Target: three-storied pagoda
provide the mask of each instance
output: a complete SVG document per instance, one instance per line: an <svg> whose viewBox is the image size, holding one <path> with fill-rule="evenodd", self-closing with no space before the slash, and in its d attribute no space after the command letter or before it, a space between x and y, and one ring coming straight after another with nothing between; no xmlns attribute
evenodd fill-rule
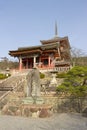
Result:
<svg viewBox="0 0 87 130"><path fill-rule="evenodd" d="M57 26L55 23L55 37L51 39L47 40L41 40L41 45L35 46L25 47L21 47L16 50L13 50L9 51L9 55L15 57L17 57L19 60L19 70L33 68L38 67L40 69L49 70L54 69L52 70L62 71L66 71L70 69L71 63L70 47L70 43L69 42L68 37L58 37L57 32Z"/></svg>

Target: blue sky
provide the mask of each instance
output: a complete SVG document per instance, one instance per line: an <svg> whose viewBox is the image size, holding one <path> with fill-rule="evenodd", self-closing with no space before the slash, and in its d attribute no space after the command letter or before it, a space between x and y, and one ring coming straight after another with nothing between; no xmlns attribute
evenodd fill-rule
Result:
<svg viewBox="0 0 87 130"><path fill-rule="evenodd" d="M40 44L40 40L44 40L53 38L55 34L55 21L57 21L58 31L58 36L61 37L68 36L71 46L80 49L86 53L87 53L87 0L0 0L0 57L6 57L11 58L8 54L9 50L15 50L19 47L24 47L38 45Z"/></svg>

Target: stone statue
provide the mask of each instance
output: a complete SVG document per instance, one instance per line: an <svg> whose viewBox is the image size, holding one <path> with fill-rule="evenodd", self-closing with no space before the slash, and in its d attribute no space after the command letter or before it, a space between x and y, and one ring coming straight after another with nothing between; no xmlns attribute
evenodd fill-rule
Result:
<svg viewBox="0 0 87 130"><path fill-rule="evenodd" d="M33 68L33 69L29 71L26 77L27 83L27 96L29 97L33 96L31 97L36 97L40 96L40 77L39 70L37 68Z"/></svg>

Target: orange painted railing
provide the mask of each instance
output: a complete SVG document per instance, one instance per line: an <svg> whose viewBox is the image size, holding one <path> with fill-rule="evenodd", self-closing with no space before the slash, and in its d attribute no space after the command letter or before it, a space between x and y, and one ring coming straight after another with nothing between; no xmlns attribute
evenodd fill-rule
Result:
<svg viewBox="0 0 87 130"><path fill-rule="evenodd" d="M43 71L47 72L45 71L51 71L62 72L66 72L70 70L70 67L56 67L48 66L45 66L41 67L37 67L39 70L45 72ZM31 69L33 68L28 68L30 69L24 69L20 70L18 69L14 69L10 71L11 73L12 74L16 74L20 72L22 73L22 74L27 72Z"/></svg>

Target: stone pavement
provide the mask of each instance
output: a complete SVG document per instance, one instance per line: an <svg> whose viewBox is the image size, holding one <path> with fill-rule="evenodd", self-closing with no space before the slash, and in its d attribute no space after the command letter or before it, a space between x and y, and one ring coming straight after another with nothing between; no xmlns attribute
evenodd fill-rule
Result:
<svg viewBox="0 0 87 130"><path fill-rule="evenodd" d="M4 116L0 115L0 130L87 130L87 118L85 118L78 114L73 114L61 113L63 114L58 114L51 116L53 117L47 118L30 118L20 117L8 116Z"/></svg>

